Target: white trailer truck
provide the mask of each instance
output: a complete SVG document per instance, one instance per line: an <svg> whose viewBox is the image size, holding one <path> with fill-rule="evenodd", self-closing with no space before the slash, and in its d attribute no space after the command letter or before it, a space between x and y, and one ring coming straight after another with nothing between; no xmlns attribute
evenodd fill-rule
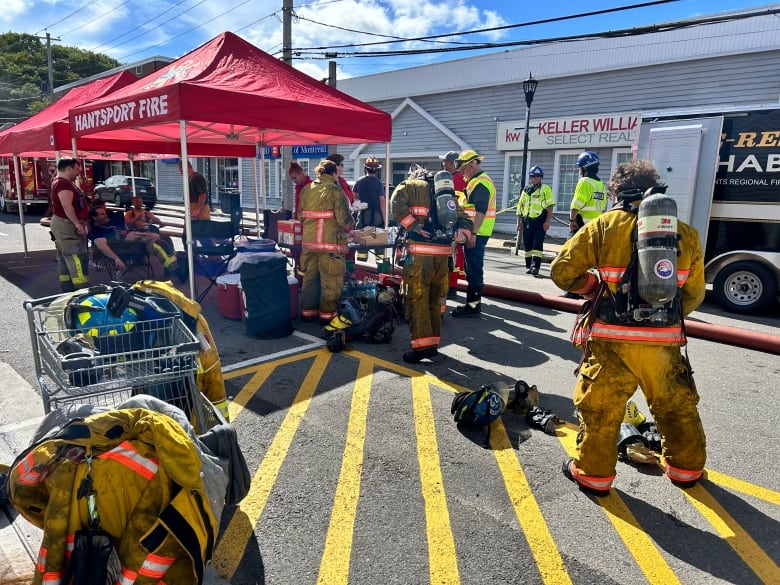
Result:
<svg viewBox="0 0 780 585"><path fill-rule="evenodd" d="M732 312L745 313L765 310L777 301L780 279L780 103L773 106L711 109L706 111L665 111L642 114L638 141L638 158L649 160L655 165L663 181L669 185L667 193L677 200L679 218L698 229L704 253L707 280L720 304Z"/></svg>

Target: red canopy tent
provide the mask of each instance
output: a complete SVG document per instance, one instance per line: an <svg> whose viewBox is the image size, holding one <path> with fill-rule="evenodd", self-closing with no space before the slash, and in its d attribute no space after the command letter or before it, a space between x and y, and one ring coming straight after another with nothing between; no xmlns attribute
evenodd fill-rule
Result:
<svg viewBox="0 0 780 585"><path fill-rule="evenodd" d="M82 151L82 156L88 156L84 149L89 149L88 140L81 141L76 147L70 132L68 120L68 113L71 108L108 94L135 81L136 77L126 70L72 89L59 99L30 117L0 133L0 154L13 156L16 176L20 176L19 155L36 157L54 157L60 151L71 151L78 146ZM21 193L18 193L20 202L18 206L25 256L28 252Z"/></svg>
<svg viewBox="0 0 780 585"><path fill-rule="evenodd" d="M0 154L21 154L50 156L56 150L72 150L72 143L68 120L68 114L70 109L106 95L135 81L136 77L127 71L118 73L72 89L59 99L34 115L0 133ZM77 142L77 147L88 150L91 148L85 143Z"/></svg>
<svg viewBox="0 0 780 585"><path fill-rule="evenodd" d="M196 156L232 156L255 157L259 147L305 144L349 144L369 142L390 142L392 133L392 124L390 115L320 82L274 58L232 33L225 32L163 68L105 97L72 109L69 116L71 133L78 139L89 138L91 144L99 150L104 139L105 149L176 154L186 161L189 153ZM183 181L187 233L191 234L188 181ZM190 286L194 297L194 276L190 264ZM192 242L188 238L187 244L191 252ZM265 173L260 173L261 184Z"/></svg>
<svg viewBox="0 0 780 585"><path fill-rule="evenodd" d="M230 32L226 32L163 68L105 97L72 109L70 113L71 131L76 138L88 137L99 151L100 140L107 140L106 149L111 148L115 141L133 141L144 145L136 151L180 154L180 122L187 121L186 141L188 153L197 156L255 156L256 145L341 144L390 141L392 128L390 115L322 83L276 59Z"/></svg>

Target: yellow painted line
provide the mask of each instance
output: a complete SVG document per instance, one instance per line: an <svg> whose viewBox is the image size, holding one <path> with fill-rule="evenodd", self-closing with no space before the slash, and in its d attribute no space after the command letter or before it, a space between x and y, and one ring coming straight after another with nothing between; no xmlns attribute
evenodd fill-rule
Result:
<svg viewBox="0 0 780 585"><path fill-rule="evenodd" d="M668 585L681 583L652 540L644 531L636 519L620 497L615 491L611 490L607 497L598 498L598 502L642 571L650 584ZM573 425L568 424L558 427L558 437L564 448L570 457L576 456L576 442L577 428ZM572 483L572 490L576 488Z"/></svg>
<svg viewBox="0 0 780 585"><path fill-rule="evenodd" d="M682 491L691 503L713 527L760 579L763 583L774 585L780 583L780 570L778 566L701 484Z"/></svg>
<svg viewBox="0 0 780 585"><path fill-rule="evenodd" d="M557 547L521 466L501 420L499 418L492 426L490 443L502 474L508 494L518 520L540 572L543 582L547 585L564 585L572 583Z"/></svg>
<svg viewBox="0 0 780 585"><path fill-rule="evenodd" d="M322 350L318 352L285 418L252 479L250 490L237 508L215 551L213 565L223 578L230 580L237 568L251 536L268 500L269 496L296 432L310 404L315 391L331 356L330 352Z"/></svg>
<svg viewBox="0 0 780 585"><path fill-rule="evenodd" d="M274 361L261 364L255 364L235 370L227 371L223 371L223 377L225 380L232 379L250 374L256 371L258 368L266 365L274 367L307 359L322 353L322 349L317 350L308 351L304 353L296 354L273 360Z"/></svg>
<svg viewBox="0 0 780 585"><path fill-rule="evenodd" d="M732 490L740 492L749 496L754 497L775 505L780 506L780 492L779 492L738 479L709 469L706 469L706 479L711 482Z"/></svg>
<svg viewBox="0 0 780 585"><path fill-rule="evenodd" d="M229 402L228 406L230 421L236 422L238 416L243 410L248 402L262 386L275 369L275 364L265 364L255 369L257 370L252 377L242 388L236 396Z"/></svg>
<svg viewBox="0 0 780 585"><path fill-rule="evenodd" d="M332 513L326 537L317 583L321 585L332 585L347 584L349 580L351 550L354 534L354 525L360 490L367 422L367 415L372 383L372 363L360 360L352 400L341 469L332 508Z"/></svg>
<svg viewBox="0 0 780 585"><path fill-rule="evenodd" d="M416 440L422 490L425 507L427 540L429 549L429 583L456 585L460 582L456 551L450 523L439 457L429 385L424 377L418 375L411 379Z"/></svg>

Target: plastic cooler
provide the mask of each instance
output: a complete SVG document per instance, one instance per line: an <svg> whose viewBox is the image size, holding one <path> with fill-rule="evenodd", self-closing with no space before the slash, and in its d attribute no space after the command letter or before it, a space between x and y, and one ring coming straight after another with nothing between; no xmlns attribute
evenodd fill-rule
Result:
<svg viewBox="0 0 780 585"><path fill-rule="evenodd" d="M241 305L240 275L236 273L234 274L226 274L219 276L216 280L218 297L218 311L221 316L229 319L242 320L243 312Z"/></svg>

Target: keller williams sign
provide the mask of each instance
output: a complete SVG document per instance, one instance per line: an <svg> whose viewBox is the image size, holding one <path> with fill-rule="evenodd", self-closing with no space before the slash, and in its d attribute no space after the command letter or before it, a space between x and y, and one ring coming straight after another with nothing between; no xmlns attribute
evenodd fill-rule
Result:
<svg viewBox="0 0 780 585"><path fill-rule="evenodd" d="M529 139L529 149L584 149L622 147L631 147L637 137L639 114L633 113L623 113L621 114L606 114L560 118L532 119L530 124ZM524 137L524 120L498 122L496 147L498 151L510 150L522 150Z"/></svg>

